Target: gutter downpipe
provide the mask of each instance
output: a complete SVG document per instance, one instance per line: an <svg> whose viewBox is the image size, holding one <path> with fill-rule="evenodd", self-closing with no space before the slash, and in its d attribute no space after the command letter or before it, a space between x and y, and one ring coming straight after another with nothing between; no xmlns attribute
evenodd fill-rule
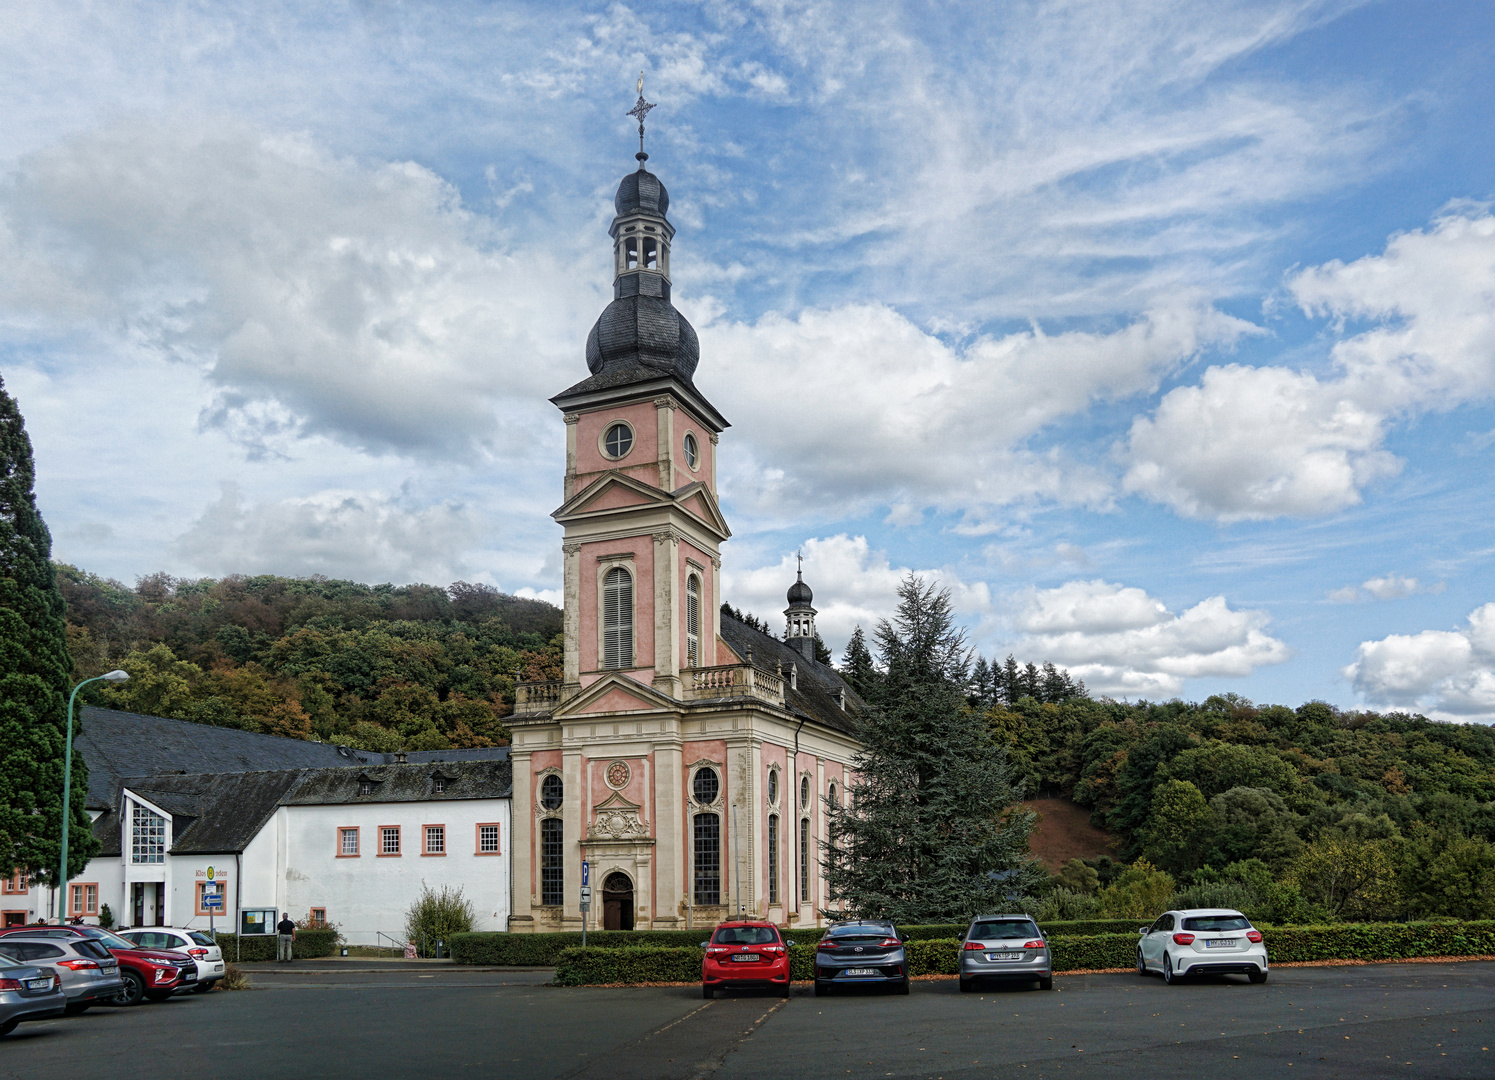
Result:
<svg viewBox="0 0 1495 1080"><path fill-rule="evenodd" d="M242 874L241 852L235 852L236 872L235 882L236 918L240 917ZM236 962L239 962L241 954L241 926L235 923Z"/></svg>
<svg viewBox="0 0 1495 1080"><path fill-rule="evenodd" d="M790 785L786 800L796 802L796 815L792 830L793 840L792 845L794 854L792 867L794 910L796 914L801 914L801 884L799 880L800 868L799 838L800 832L800 814L803 809L798 804L799 797L798 768L799 745L800 733L808 717L802 717L796 729L794 739L794 755L789 779Z"/></svg>

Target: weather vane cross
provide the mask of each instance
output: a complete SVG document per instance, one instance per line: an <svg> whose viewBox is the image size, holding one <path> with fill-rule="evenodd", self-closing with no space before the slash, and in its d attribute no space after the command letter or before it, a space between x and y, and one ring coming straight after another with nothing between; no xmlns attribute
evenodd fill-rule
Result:
<svg viewBox="0 0 1495 1080"><path fill-rule="evenodd" d="M636 117L638 121L638 130L640 142L640 160L643 161L644 151L644 120L648 113L657 106L646 101L642 93L643 83L643 72L641 72L637 84L638 99L635 105L626 115Z"/></svg>

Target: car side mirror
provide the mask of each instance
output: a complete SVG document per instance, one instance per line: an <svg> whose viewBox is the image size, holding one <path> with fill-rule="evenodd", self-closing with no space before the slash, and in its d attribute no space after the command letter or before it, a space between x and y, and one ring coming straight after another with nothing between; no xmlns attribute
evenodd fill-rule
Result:
<svg viewBox="0 0 1495 1080"><path fill-rule="evenodd" d="M905 942L908 940L906 935L899 934L897 939L901 942Z"/></svg>
<svg viewBox="0 0 1495 1080"><path fill-rule="evenodd" d="M708 941L700 941L700 947L705 948L709 946L710 942Z"/></svg>
<svg viewBox="0 0 1495 1080"><path fill-rule="evenodd" d="M1140 927L1137 931L1139 935L1147 935L1149 932L1149 927Z"/></svg>

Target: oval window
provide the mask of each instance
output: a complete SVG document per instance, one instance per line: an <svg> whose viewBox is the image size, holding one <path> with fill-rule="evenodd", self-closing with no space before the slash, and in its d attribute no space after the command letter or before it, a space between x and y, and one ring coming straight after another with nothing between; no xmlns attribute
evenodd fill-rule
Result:
<svg viewBox="0 0 1495 1080"><path fill-rule="evenodd" d="M767 787L767 796L770 804L776 804L778 796L778 769L771 769L768 774Z"/></svg>
<svg viewBox="0 0 1495 1080"><path fill-rule="evenodd" d="M810 781L808 777L803 777L801 781L800 790L800 800L803 806L807 808L810 806Z"/></svg>
<svg viewBox="0 0 1495 1080"><path fill-rule="evenodd" d="M688 467L692 470L697 469L699 460L699 448L693 433L687 433L684 438L684 454Z"/></svg>
<svg viewBox="0 0 1495 1080"><path fill-rule="evenodd" d="M706 805L712 804L716 801L719 790L719 780L715 771L709 768L701 768L695 775L693 783L693 792L696 800L699 804Z"/></svg>
<svg viewBox="0 0 1495 1080"><path fill-rule="evenodd" d="M633 441L633 434L628 425L621 423L615 423L607 429L603 442L604 451L607 456L614 459L622 458L630 451Z"/></svg>

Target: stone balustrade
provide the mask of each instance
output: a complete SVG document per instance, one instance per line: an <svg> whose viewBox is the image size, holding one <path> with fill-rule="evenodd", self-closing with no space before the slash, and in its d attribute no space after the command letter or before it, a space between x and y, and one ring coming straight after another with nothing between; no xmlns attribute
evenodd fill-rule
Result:
<svg viewBox="0 0 1495 1080"><path fill-rule="evenodd" d="M682 695L685 700L750 697L779 705L784 704L784 680L781 676L752 664L733 664L709 667L684 669L681 673Z"/></svg>

